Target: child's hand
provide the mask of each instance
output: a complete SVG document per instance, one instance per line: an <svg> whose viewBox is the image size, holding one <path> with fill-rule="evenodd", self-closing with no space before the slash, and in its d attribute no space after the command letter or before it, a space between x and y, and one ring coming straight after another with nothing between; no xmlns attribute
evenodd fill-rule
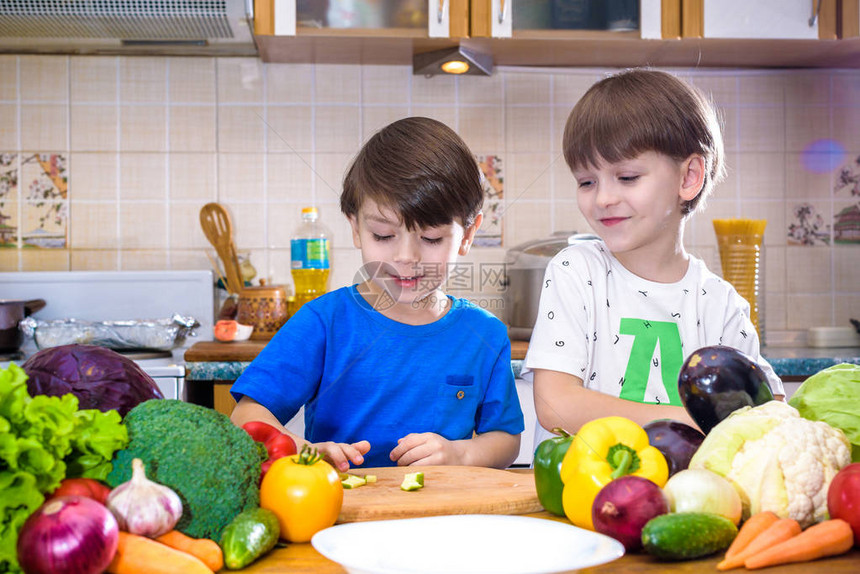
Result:
<svg viewBox="0 0 860 574"><path fill-rule="evenodd" d="M370 449L370 443L365 440L350 444L332 442L331 441L312 444L338 472L347 472L351 465L361 465L364 461L363 455L367 453Z"/></svg>
<svg viewBox="0 0 860 574"><path fill-rule="evenodd" d="M435 433L426 433L412 433L398 439L398 445L390 452L390 459L397 462L398 466L419 465L448 465L461 464L462 454L457 447L455 441L450 441Z"/></svg>

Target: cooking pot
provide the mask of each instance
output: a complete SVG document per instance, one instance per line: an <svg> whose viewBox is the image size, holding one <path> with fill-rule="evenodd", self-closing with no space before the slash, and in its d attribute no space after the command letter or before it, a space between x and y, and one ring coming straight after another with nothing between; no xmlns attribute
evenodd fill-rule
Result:
<svg viewBox="0 0 860 574"><path fill-rule="evenodd" d="M561 231L555 233L549 238L530 241L516 246L507 251L505 259L505 283L504 298L505 320L508 326L509 336L512 340L529 340L537 317L544 276L547 265L556 254L568 246L584 241L599 240L595 235Z"/></svg>
<svg viewBox="0 0 860 574"><path fill-rule="evenodd" d="M36 299L32 300L0 300L0 353L8 353L17 351L23 342L23 334L19 328L19 322L26 317L35 312L45 307L46 303L43 299Z"/></svg>

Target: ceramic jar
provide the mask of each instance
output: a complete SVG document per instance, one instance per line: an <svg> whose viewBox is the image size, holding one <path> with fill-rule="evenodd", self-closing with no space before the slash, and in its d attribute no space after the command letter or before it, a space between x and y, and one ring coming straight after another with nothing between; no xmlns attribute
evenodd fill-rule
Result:
<svg viewBox="0 0 860 574"><path fill-rule="evenodd" d="M270 340L286 321L288 317L286 292L283 286L266 285L243 288L239 295L237 314L237 321L241 324L254 326L250 340Z"/></svg>

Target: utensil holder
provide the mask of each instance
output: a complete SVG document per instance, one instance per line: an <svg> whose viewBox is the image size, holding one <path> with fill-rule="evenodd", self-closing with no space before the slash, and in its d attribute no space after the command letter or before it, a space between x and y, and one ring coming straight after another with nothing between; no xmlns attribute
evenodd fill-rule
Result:
<svg viewBox="0 0 860 574"><path fill-rule="evenodd" d="M758 333L761 345L765 345L764 312L764 290L763 286L764 268L762 234L735 233L725 234L717 232L717 238L723 279L732 284L736 290L750 305L750 318Z"/></svg>

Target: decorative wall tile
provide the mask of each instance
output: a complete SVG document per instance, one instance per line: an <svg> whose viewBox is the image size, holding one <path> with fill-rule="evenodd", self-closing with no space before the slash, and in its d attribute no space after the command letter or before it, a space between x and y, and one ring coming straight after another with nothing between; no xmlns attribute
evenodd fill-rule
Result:
<svg viewBox="0 0 860 574"><path fill-rule="evenodd" d="M550 88L553 76L543 73L519 72L505 73L505 105L549 105L552 92Z"/></svg>
<svg viewBox="0 0 860 574"><path fill-rule="evenodd" d="M808 202L790 204L791 212L787 214L788 245L805 245L809 246L830 244L830 231L831 227L827 212L822 210L822 205Z"/></svg>
<svg viewBox="0 0 860 574"><path fill-rule="evenodd" d="M168 244L167 205L162 202L137 202L125 201L120 203L119 215L120 245L124 251L142 249L166 249Z"/></svg>
<svg viewBox="0 0 860 574"><path fill-rule="evenodd" d="M360 126L361 113L359 107L352 105L348 106L317 106L314 111L315 150L322 152L347 152L353 154L358 151L361 139Z"/></svg>
<svg viewBox="0 0 860 574"><path fill-rule="evenodd" d="M846 204L844 201L834 202L833 229L834 243L839 244L860 245L860 201Z"/></svg>
<svg viewBox="0 0 860 574"><path fill-rule="evenodd" d="M478 164L483 175L484 201L482 209L483 215L483 221L474 239L474 245L484 247L499 247L503 245L504 231L505 193L505 176L504 163L500 157L495 155L477 156Z"/></svg>
<svg viewBox="0 0 860 574"><path fill-rule="evenodd" d="M65 248L67 243L68 213L68 181L65 154L33 154L23 156L21 161L22 199L22 216L20 234L23 244L36 247L51 248Z"/></svg>
<svg viewBox="0 0 860 574"><path fill-rule="evenodd" d="M313 164L313 154L299 153L282 153L278 154L268 154L266 161L266 180L267 198L270 205L276 202L298 201L309 196L312 188L314 175Z"/></svg>

